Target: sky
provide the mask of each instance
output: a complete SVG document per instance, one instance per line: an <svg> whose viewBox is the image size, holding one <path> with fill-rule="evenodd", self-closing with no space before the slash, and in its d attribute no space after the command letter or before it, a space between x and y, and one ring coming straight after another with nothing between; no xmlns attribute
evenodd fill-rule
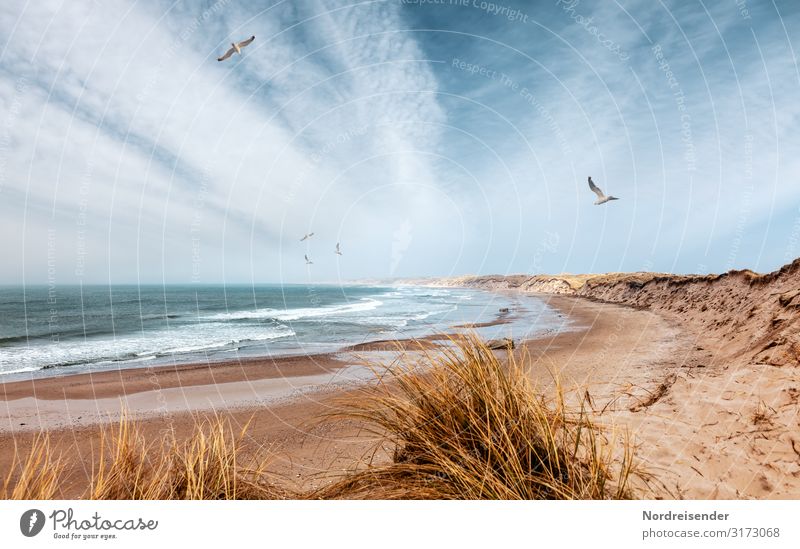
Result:
<svg viewBox="0 0 800 549"><path fill-rule="evenodd" d="M513 2L502 0L298 0L174 2L109 0L37 1L5 0L0 9L0 284L169 284L335 282L358 279L483 274L639 271L703 273L745 268L768 272L800 256L800 66L800 3L793 0L666 1L662 0L561 0ZM224 63L216 60L230 44L255 34L255 42ZM586 176L620 200L596 207Z"/></svg>

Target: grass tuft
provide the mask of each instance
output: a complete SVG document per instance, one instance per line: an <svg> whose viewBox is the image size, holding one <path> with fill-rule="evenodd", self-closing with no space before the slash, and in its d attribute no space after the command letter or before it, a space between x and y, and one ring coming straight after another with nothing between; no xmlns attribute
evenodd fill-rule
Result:
<svg viewBox="0 0 800 549"><path fill-rule="evenodd" d="M11 465L3 480L2 490L0 492L0 499L27 500L39 500L54 499L58 493L61 474L64 468L64 464L60 456L54 456L48 434L38 433L33 439L30 449L25 457L21 457L19 449L15 441L14 454Z"/></svg>
<svg viewBox="0 0 800 549"><path fill-rule="evenodd" d="M229 422L218 417L197 422L192 435L181 444L170 431L157 443L146 443L137 425L124 414L110 434L104 432L99 465L92 475L92 485L88 497L92 499L187 499L210 500L239 499L273 499L285 496L268 481L267 461L251 459L250 468L241 465L243 455L242 442L248 427L246 424L237 434L231 427Z"/></svg>
<svg viewBox="0 0 800 549"><path fill-rule="evenodd" d="M548 399L534 391L519 358L509 352L503 361L475 336L469 336L445 352L427 353L422 367L394 366L378 385L367 388L365 398L343 403L343 415L360 420L376 435L389 438L394 447L394 457L387 463L372 462L365 469L357 470L314 495L321 498L440 499L618 499L632 497L628 482L635 473L633 447L626 437L614 437L612 445L589 417L585 398L577 410L568 410L560 387L556 387L556 396Z"/></svg>
<svg viewBox="0 0 800 549"><path fill-rule="evenodd" d="M751 415L751 420L754 425L761 427L768 427L772 426L773 418L777 413L775 409L769 406L762 400L759 403L754 411Z"/></svg>

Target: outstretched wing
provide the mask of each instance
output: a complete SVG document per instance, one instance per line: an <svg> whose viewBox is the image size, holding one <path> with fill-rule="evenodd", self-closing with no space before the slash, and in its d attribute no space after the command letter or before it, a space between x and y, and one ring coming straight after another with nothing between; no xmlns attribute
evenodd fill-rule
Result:
<svg viewBox="0 0 800 549"><path fill-rule="evenodd" d="M595 185L591 178L589 176L588 181L589 187L591 191L595 193L600 199L605 198L605 196L601 189Z"/></svg>
<svg viewBox="0 0 800 549"><path fill-rule="evenodd" d="M254 41L255 37L256 36L251 36L249 39L242 41L237 44L239 48L243 48L247 46Z"/></svg>
<svg viewBox="0 0 800 549"><path fill-rule="evenodd" d="M309 259L307 255L308 254L304 255L306 262L309 262Z"/></svg>
<svg viewBox="0 0 800 549"><path fill-rule="evenodd" d="M235 51L234 48L230 48L224 55L218 58L218 61L223 61L231 57L231 56L234 52Z"/></svg>

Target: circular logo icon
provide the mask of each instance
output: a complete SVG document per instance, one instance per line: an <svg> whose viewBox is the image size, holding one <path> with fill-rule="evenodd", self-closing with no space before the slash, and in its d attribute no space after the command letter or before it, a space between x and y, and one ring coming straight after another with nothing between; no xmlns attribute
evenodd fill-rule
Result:
<svg viewBox="0 0 800 549"><path fill-rule="evenodd" d="M23 513L20 519L20 529L22 534L27 537L33 537L40 533L44 526L45 522L45 514L40 510L34 508Z"/></svg>

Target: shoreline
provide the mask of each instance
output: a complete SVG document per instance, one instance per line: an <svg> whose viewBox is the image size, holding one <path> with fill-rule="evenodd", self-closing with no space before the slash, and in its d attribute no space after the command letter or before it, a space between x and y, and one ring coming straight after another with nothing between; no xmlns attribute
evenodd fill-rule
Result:
<svg viewBox="0 0 800 549"><path fill-rule="evenodd" d="M430 334L456 332L461 325L474 322L490 326L513 321L503 310L513 308L532 318L538 304L527 304L524 298L477 289L437 290L358 286L346 293L332 291L323 286L311 285L303 292L283 293L272 287L251 294L238 289L228 297L223 286L202 286L196 311L187 309L185 291L177 287L165 292L163 299L170 312L162 311L154 292L136 293L123 286L108 287L108 295L98 296L96 291L88 297L90 304L71 310L81 298L71 289L65 290L61 314L63 322L43 328L43 295L31 295L31 313L17 314L5 328L0 339L0 384L128 369L153 371L160 368L193 367L199 364L230 364L343 352L348 347L383 339L424 338ZM15 292L9 300L16 307L26 300L17 288L11 288ZM112 309L106 302L113 293L119 294L120 308ZM249 301L261 299L260 305Z"/></svg>
<svg viewBox="0 0 800 549"><path fill-rule="evenodd" d="M288 352L234 353L223 359L217 354L192 357L177 355L172 360L148 361L121 361L117 364L111 363L108 367L61 371L59 367L46 367L26 375L16 373L0 376L0 402L32 396L48 400L67 398L94 398L134 393L152 389L191 386L212 383L221 383L330 373L344 367L341 357L354 352L396 350L398 346L405 347L412 340L418 348L420 342L433 348L437 341L443 341L466 330L479 330L517 323L525 325L526 321L533 319L519 293L477 289L472 291L506 298L515 303L505 305L489 319L477 323L454 320L452 324L430 325L431 331L421 335L399 333L373 339L367 337L326 344L322 350L303 351L301 347ZM122 391L114 385L127 381L128 387ZM547 296L523 296L545 302ZM145 383L146 378L159 377L158 383ZM85 388L90 385L94 387L90 392Z"/></svg>
<svg viewBox="0 0 800 549"><path fill-rule="evenodd" d="M419 338L384 339L345 345L336 351L315 353L258 357L246 356L235 359L166 365L157 364L0 382L0 433L66 429L107 423L116 419L123 408L138 419L147 420L159 415L255 409L291 401L303 395L336 393L369 381L375 374L363 366L396 357L398 352L409 353L439 349L465 330L498 327L534 319L526 317L524 303L517 302L514 309L497 313L495 319L477 324L455 324L446 332L435 332ZM547 302L546 296L529 296ZM543 336L556 328L542 330Z"/></svg>
<svg viewBox="0 0 800 549"><path fill-rule="evenodd" d="M515 352L529 353L532 379L544 390L552 384L552 366L557 365L567 390L589 388L598 406L620 401L614 396L621 388L629 391L634 399L644 398L662 381L663 360L674 353L677 335L674 327L653 313L620 306L595 303L588 300L557 296L540 296L569 322L569 329L520 342ZM155 416L141 418L139 423L147 437L160 437L166 428L180 437L188 436L197 421L215 415L229 418L236 429L249 424L245 447L252 452L268 452L272 459L274 473L294 488L318 487L369 458L388 459L391 449L375 446L383 443L351 420L326 421L343 403L364 397L357 387L345 383L327 391L298 391L288 399L277 398L248 406L224 407L190 411L163 410ZM101 440L96 422L68 423L61 416L62 425L50 425L47 431L52 444L66 455L77 456L69 475L75 480L62 488L64 497L76 497L85 483ZM9 466L15 445L23 451L29 447L38 430L28 425L0 431L0 467ZM176 399L191 403L211 397L208 391L227 385L245 390L256 381L210 385L189 385L177 389ZM0 408L7 413L17 400L0 400ZM618 365L626 361L640 366L620 371ZM322 372L330 364L305 365ZM205 368L196 368L195 375L207 375ZM117 419L118 408L106 419ZM608 340L615 334L615 344L609 347ZM297 378L281 378L299 384ZM89 408L94 401L82 400ZM152 391L138 394L152 397ZM661 342L652 347L651 341Z"/></svg>
<svg viewBox="0 0 800 549"><path fill-rule="evenodd" d="M537 296L558 312L568 329L520 340L514 352L527 356L531 379L541 392L552 391L556 373L568 398L579 399L590 393L592 413L600 424L629 433L638 448L638 459L663 487L660 497L700 499L759 498L794 498L800 491L800 464L790 421L800 390L793 389L792 372L773 367L763 371L743 359L730 363L720 351L724 344L715 333L703 330L667 309L604 301L586 296L531 293L525 289L495 287L489 291ZM236 429L249 425L245 443L248 452L268 453L279 481L292 489L318 488L371 459L389 460L393 449L352 420L328 420L343 404L365 398L352 379L328 386L328 391L304 390L304 384L320 380L283 376L280 363L272 366L273 379L258 370L259 379L236 380L236 376L259 361L230 367L231 378L224 384L220 375L209 385L208 365L161 373L177 382L175 399L185 404L217 396L219 387L250 391L261 382L266 393L276 379L293 387L294 394L253 402L244 400L233 406L222 397L218 407L173 408L138 421L147 437L160 437L166 429L180 437L188 437L197 421L212 417L229 418ZM89 423L50 425L47 432L53 445L65 454L79 456L70 469L71 482L61 489L65 498L80 496L102 440L97 424ZM0 426L0 468L10 464L14 448L28 449L37 432L31 425L5 430ZM348 368L341 356L324 355L316 357L293 357L298 363L291 370L314 376L331 376ZM395 351L394 341L379 341L353 346L351 354L365 353L375 358ZM765 423L753 425L752 415L763 406L769 416ZM19 387L16 400L0 399L0 410L27 397ZM430 336L425 345L436 346L436 336ZM105 388L113 389L115 380L107 379ZM117 419L119 407L105 419ZM195 384L181 378L193 374ZM153 396L153 391L130 394ZM117 391L126 384L116 381Z"/></svg>

